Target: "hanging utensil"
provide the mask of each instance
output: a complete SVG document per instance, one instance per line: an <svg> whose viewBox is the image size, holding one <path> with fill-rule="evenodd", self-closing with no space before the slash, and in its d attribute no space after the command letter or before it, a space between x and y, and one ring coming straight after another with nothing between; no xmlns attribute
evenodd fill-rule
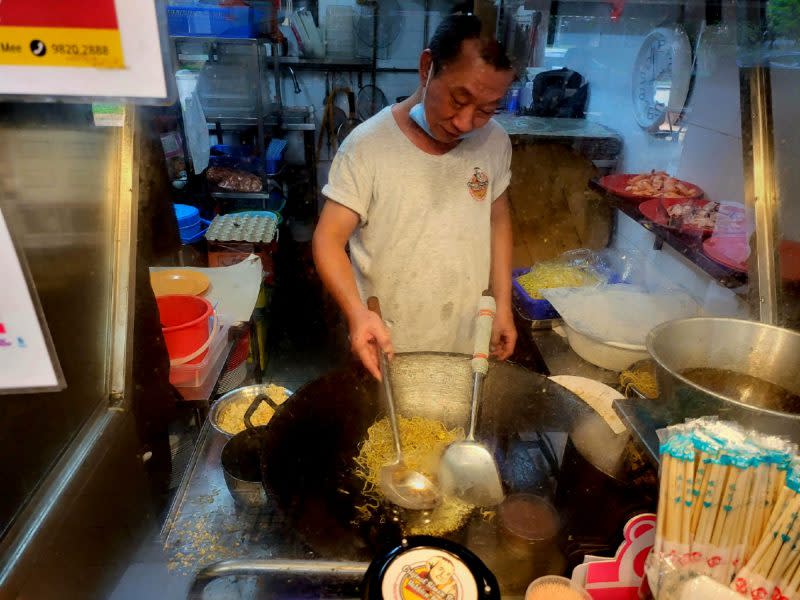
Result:
<svg viewBox="0 0 800 600"><path fill-rule="evenodd" d="M370 84L362 87L359 91L357 99L357 112L358 118L364 121L375 115L388 105L387 99L384 93L379 87Z"/></svg>
<svg viewBox="0 0 800 600"><path fill-rule="evenodd" d="M347 121L339 126L337 133L338 142L341 144L350 132L363 122L357 117L356 110L356 97L352 90L348 88L344 88L339 91L347 95L349 111Z"/></svg>
<svg viewBox="0 0 800 600"><path fill-rule="evenodd" d="M440 498L439 492L435 485L424 475L407 467L403 460L398 424L388 367L388 362L385 354L381 348L380 353L381 376L387 411L387 415L391 428L395 449L396 461L386 465L381 469L379 483L382 492L388 500L404 508L421 510L433 508L438 502ZM381 316L380 305L377 297L369 297L367 304L369 310Z"/></svg>
<svg viewBox="0 0 800 600"><path fill-rule="evenodd" d="M344 111L335 104L336 97L341 93L346 93L347 90L343 88L335 88L326 95L325 103L322 120L317 142L317 155L319 158L322 145L323 136L326 137L328 153L328 157L332 158L331 147L333 145L333 155L338 149L339 140L337 136L338 132L347 121L348 119Z"/></svg>
<svg viewBox="0 0 800 600"><path fill-rule="evenodd" d="M440 465L439 480L444 494L458 497L466 502L480 506L495 506L504 500L504 494L496 463L492 455L486 447L475 441L476 419L482 393L484 376L488 373L488 359L492 325L496 310L496 303L492 296L481 296L477 319L472 367L473 373L473 386L467 437L465 441L452 444L446 449Z"/></svg>

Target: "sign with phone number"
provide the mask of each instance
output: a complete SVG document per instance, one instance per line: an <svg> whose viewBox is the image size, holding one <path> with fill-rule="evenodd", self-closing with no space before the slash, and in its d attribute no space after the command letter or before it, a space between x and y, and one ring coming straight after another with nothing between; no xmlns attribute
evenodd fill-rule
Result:
<svg viewBox="0 0 800 600"><path fill-rule="evenodd" d="M114 0L28 0L1 0L0 5L0 65L39 66L61 66L118 69L126 68Z"/></svg>

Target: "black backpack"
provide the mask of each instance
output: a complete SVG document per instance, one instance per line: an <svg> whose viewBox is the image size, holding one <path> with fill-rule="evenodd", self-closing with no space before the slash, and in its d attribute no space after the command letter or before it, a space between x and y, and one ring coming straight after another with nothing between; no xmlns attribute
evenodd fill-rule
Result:
<svg viewBox="0 0 800 600"><path fill-rule="evenodd" d="M589 82L579 73L570 69L563 68L539 73L535 78L533 84L533 99L530 112L533 116L565 118L585 118L585 110L588 99Z"/></svg>

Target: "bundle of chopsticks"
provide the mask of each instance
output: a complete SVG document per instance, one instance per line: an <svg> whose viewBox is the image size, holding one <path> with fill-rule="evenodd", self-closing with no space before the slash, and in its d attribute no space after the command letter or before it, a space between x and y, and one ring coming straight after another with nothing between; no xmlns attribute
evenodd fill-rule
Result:
<svg viewBox="0 0 800 600"><path fill-rule="evenodd" d="M703 418L668 428L662 437L661 454L661 480L654 557L698 574L709 576L742 594L757 598L800 598L800 462L795 445L781 438L746 430L738 425L709 418Z"/></svg>

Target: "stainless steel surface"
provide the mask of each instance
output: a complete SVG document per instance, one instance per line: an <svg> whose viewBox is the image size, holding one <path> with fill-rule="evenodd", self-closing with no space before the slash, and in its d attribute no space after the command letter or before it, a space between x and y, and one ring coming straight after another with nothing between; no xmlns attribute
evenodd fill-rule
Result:
<svg viewBox="0 0 800 600"><path fill-rule="evenodd" d="M780 279L775 258L778 239L777 232L778 205L774 169L775 163L774 158L772 118L772 100L769 68L753 67L742 72L742 94L750 93L748 97L743 98L742 117L745 140L749 137L751 142L750 147L744 144L745 198L747 209L754 215L755 233L755 261L758 290L758 302L756 306L751 306L752 316L765 323L776 324L778 316L778 289ZM751 270L750 282L754 281Z"/></svg>
<svg viewBox="0 0 800 600"><path fill-rule="evenodd" d="M270 493L267 506L256 509L239 509L229 495L220 466L220 453L226 439L206 423L201 432L198 445L162 531L165 548L172 568L179 572L190 573L217 561L235 558L339 559L362 552L357 546L344 545L326 529L321 530L304 519L278 512L278 498ZM594 413L572 393L541 376L508 363L492 363L485 384L485 401L481 409L477 435L493 448L509 452L508 440L503 441L493 432L508 428L521 434L525 440L536 431L545 432L555 440L566 435L576 424ZM426 353L397 355L391 365L395 397L401 415L418 408L432 419L438 414L446 415L465 426L468 417L472 376L469 356ZM517 563L506 563L496 549L495 521L485 521L477 514L473 523L466 528L462 542L484 560L503 583L513 581ZM373 403L379 412L381 404L375 395L375 382L365 378L359 386L343 385L352 380L331 375L304 386L295 396L304 395L312 406L316 398L325 397L328 405L335 405L351 394L363 394L363 404ZM530 471L529 464L509 455L502 477L516 478ZM525 586L508 586L503 598L521 596ZM293 471L295 465L281 461L279 465ZM365 561L369 556L349 556Z"/></svg>
<svg viewBox="0 0 800 600"><path fill-rule="evenodd" d="M0 419L9 424L0 443L0 454L10 456L24 444L25 459L8 461L0 503L0 588L15 570L54 508L67 499L64 492L101 436L126 406L124 396L128 382L135 236L135 191L134 145L138 140L132 112L128 111L122 128L95 128L86 118L86 106L18 105L8 103L0 113L0 205L12 233L24 253L67 384L66 390L3 396ZM34 428L21 425L25 423L36 423Z"/></svg>
<svg viewBox="0 0 800 600"><path fill-rule="evenodd" d="M237 388L226 393L213 403L209 411L208 419L214 429L221 435L226 438L232 437L232 434L228 433L218 425L219 411L227 404L242 401L243 405L249 406L256 397L267 392L269 384L259 384ZM291 396L292 392L286 388L283 388L287 396Z"/></svg>
<svg viewBox="0 0 800 600"><path fill-rule="evenodd" d="M790 414L746 404L694 384L679 373L685 369L706 367L730 370L759 378L780 386L793 393L800 393L800 371L797 367L800 354L800 333L757 322L725 318L694 318L668 322L657 327L648 334L647 346L655 362L661 401L670 412L668 421L677 422L686 417L713 415L733 419L766 432L784 434L800 442L800 414Z"/></svg>
<svg viewBox="0 0 800 600"><path fill-rule="evenodd" d="M397 416L386 354L381 349L380 354L380 366L382 377L382 388L395 449L395 462L386 465L381 469L379 482L382 492L392 502L402 507L415 510L432 509L440 499L439 489L424 475L407 467L404 462Z"/></svg>
<svg viewBox="0 0 800 600"><path fill-rule="evenodd" d="M238 507L228 491L220 462L221 452L227 439L212 428L207 420L200 432L196 448L163 526L161 534L170 567L178 573L193 573L211 563L235 558L264 559L276 557L291 559L313 558L296 534L270 504L259 508Z"/></svg>
<svg viewBox="0 0 800 600"><path fill-rule="evenodd" d="M240 576L256 576L275 575L287 578L310 577L323 577L328 580L337 580L347 583L356 584L360 583L368 567L368 563L344 561L300 560L265 560L240 559L221 561L204 567L194 576L187 598L199 600L203 598L203 590L212 580L223 577Z"/></svg>
<svg viewBox="0 0 800 600"><path fill-rule="evenodd" d="M121 396L124 405L129 405L130 398L125 402L126 386L130 381L132 362L129 358L132 346L132 330L135 289L136 242L139 163L134 161L134 145L135 109L132 104L124 108L124 123L120 133L117 163L111 162L108 177L117 184L117 202L113 204L115 233L114 238L114 263L112 272L114 297L112 306L111 325L112 334L110 360L110 394Z"/></svg>

